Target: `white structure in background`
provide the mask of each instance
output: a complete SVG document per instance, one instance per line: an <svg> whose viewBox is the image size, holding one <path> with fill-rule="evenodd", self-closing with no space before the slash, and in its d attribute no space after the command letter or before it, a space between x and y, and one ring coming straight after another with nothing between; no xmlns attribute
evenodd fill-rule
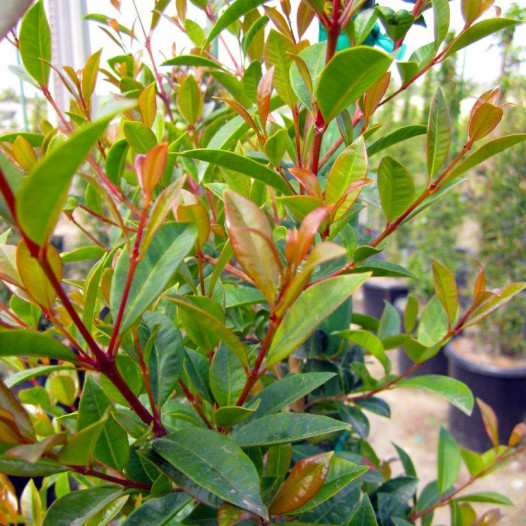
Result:
<svg viewBox="0 0 526 526"><path fill-rule="evenodd" d="M83 18L87 12L87 0L47 0L47 9L51 31L53 64L59 68L65 65L71 66L75 69L82 68L90 54L90 40L88 24ZM53 94L60 108L67 111L69 98L68 93L54 73L52 75L53 80L52 85Z"/></svg>

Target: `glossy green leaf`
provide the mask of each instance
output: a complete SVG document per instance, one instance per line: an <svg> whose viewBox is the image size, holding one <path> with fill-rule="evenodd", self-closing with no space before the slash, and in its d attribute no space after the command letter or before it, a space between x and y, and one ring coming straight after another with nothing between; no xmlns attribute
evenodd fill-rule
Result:
<svg viewBox="0 0 526 526"><path fill-rule="evenodd" d="M206 149L194 149L178 153L179 156L195 159L233 170L263 182L275 188L286 195L290 195L291 192L288 186L277 172L258 162L248 157L239 155L229 151L224 150Z"/></svg>
<svg viewBox="0 0 526 526"><path fill-rule="evenodd" d="M444 185L459 177L466 172L478 166L488 159L509 148L525 140L526 140L526 133L519 134L516 134L504 136L490 141L485 144L459 164L452 170L444 180Z"/></svg>
<svg viewBox="0 0 526 526"><path fill-rule="evenodd" d="M425 375L402 380L398 384L399 387L406 387L410 388L421 389L435 393L445 398L453 405L466 414L470 416L474 403L474 398L469 388L463 383L453 378L437 375Z"/></svg>
<svg viewBox="0 0 526 526"><path fill-rule="evenodd" d="M26 485L22 493L20 500L22 516L24 520L25 524L30 524L36 526L41 526L43 517L42 503L40 496L33 479L31 479Z"/></svg>
<svg viewBox="0 0 526 526"><path fill-rule="evenodd" d="M242 364L236 356L225 346L220 346L213 357L210 369L210 386L216 402L221 406L234 406L243 390L247 377Z"/></svg>
<svg viewBox="0 0 526 526"><path fill-rule="evenodd" d="M371 276L367 273L335 277L322 281L310 287L301 294L288 310L275 334L267 356L267 368L287 357L314 332L319 325L346 300Z"/></svg>
<svg viewBox="0 0 526 526"><path fill-rule="evenodd" d="M435 94L430 109L428 125L426 150L427 154L427 167L429 178L435 177L448 155L451 142L451 125L449 115L449 110L440 87ZM449 3L445 0L446 5Z"/></svg>
<svg viewBox="0 0 526 526"><path fill-rule="evenodd" d="M24 369L17 372L8 376L5 380L5 384L10 388L20 384L26 381L39 376L46 376L53 372L64 370L74 370L70 365L50 365L48 366L39 366L32 368L28 369Z"/></svg>
<svg viewBox="0 0 526 526"><path fill-rule="evenodd" d="M289 375L269 385L262 391L256 395L255 400L262 400L253 418L259 418L263 416L275 413L307 395L317 388L324 384L330 379L334 377L336 373L326 372L314 372L308 373Z"/></svg>
<svg viewBox="0 0 526 526"><path fill-rule="evenodd" d="M160 65L167 66L184 66L203 67L215 69L222 69L222 65L217 62L208 58L197 55L180 55L167 60Z"/></svg>
<svg viewBox="0 0 526 526"><path fill-rule="evenodd" d="M378 169L378 187L382 208L389 222L393 221L405 212L412 203L415 195L415 186L411 176L404 166L391 157L388 156L383 158Z"/></svg>
<svg viewBox="0 0 526 526"><path fill-rule="evenodd" d="M460 448L455 440L449 432L441 426L439 438L437 458L437 466L438 472L437 481L439 492L442 494L453 486L460 472L461 464Z"/></svg>
<svg viewBox="0 0 526 526"><path fill-rule="evenodd" d="M272 28L267 39L265 49L265 62L268 69L274 66L273 85L279 95L288 106L293 107L297 101L297 97L292 87L290 78L289 71L293 62L291 55L297 54L296 46L292 43L290 39Z"/></svg>
<svg viewBox="0 0 526 526"><path fill-rule="evenodd" d="M434 25L434 40L435 48L438 49L445 38L448 32L450 20L449 0L433 0L432 5L433 5Z"/></svg>
<svg viewBox="0 0 526 526"><path fill-rule="evenodd" d="M269 512L273 515L278 515L287 514L300 508L309 502L314 497L318 494L327 476L330 466L333 452L325 452L314 456L301 459L295 464L287 478L281 486L275 496L269 508Z"/></svg>
<svg viewBox="0 0 526 526"><path fill-rule="evenodd" d="M281 444L303 440L313 437L322 436L336 432L349 429L349 425L328 417L314 414L285 412L272 415L268 415L253 420L233 431L232 438L242 447L246 447Z"/></svg>
<svg viewBox="0 0 526 526"><path fill-rule="evenodd" d="M331 168L328 177L325 192L325 203L337 203L346 193L350 185L354 182L366 178L368 170L368 160L364 141L362 135L359 138L339 154ZM346 198L343 207L346 211L350 208L357 197L359 193L359 189L350 193Z"/></svg>
<svg viewBox="0 0 526 526"><path fill-rule="evenodd" d="M309 73L312 84L312 90L315 91L318 83L319 77L325 65L326 47L326 42L318 42L304 49L298 54L299 58L303 60ZM312 109L311 95L299 70L297 63L293 62L289 71L289 75L292 88L299 99L309 110Z"/></svg>
<svg viewBox="0 0 526 526"><path fill-rule="evenodd" d="M150 333L156 330L153 346L148 360L150 380L155 402L158 407L162 406L173 392L177 384L182 367L184 357L182 336L173 323L167 316L159 312L145 312L142 319L148 328Z"/></svg>
<svg viewBox="0 0 526 526"><path fill-rule="evenodd" d="M233 406L224 406L219 408L214 412L213 421L216 425L226 428L232 427L234 425L239 424L253 415L256 409L255 407L252 408L236 406L232 405Z"/></svg>
<svg viewBox="0 0 526 526"><path fill-rule="evenodd" d="M74 525L79 526L86 525L90 519L91 519L113 502L123 496L123 489L115 486L99 486L83 490L75 491L55 501L51 506L44 517L43 526L70 526Z"/></svg>
<svg viewBox="0 0 526 526"><path fill-rule="evenodd" d="M408 126L403 126L380 138L366 149L369 157L370 157L391 146L400 142L425 134L428 128L424 125L406 125Z"/></svg>
<svg viewBox="0 0 526 526"><path fill-rule="evenodd" d="M94 452L103 428L108 418L106 414L102 420L98 420L79 431L75 432L72 436L68 437L67 442L58 453L58 459L61 463L80 466L90 466L94 460Z"/></svg>
<svg viewBox="0 0 526 526"><path fill-rule="evenodd" d="M87 246L83 246L68 252L61 253L61 258L64 263L68 263L75 262L84 261L92 259L98 259L103 256L106 252L103 248L97 245L89 245Z"/></svg>
<svg viewBox="0 0 526 526"><path fill-rule="evenodd" d="M426 346L433 346L441 341L447 333L448 329L448 320L447 315L442 305L436 296L433 296L426 305L422 311L417 330L417 338L419 342Z"/></svg>
<svg viewBox="0 0 526 526"><path fill-rule="evenodd" d="M138 265L134 274L120 329L121 334L133 325L140 316L164 289L194 245L197 238L197 232L194 226L186 224L168 223L162 226L152 240L146 252ZM121 305L128 274L129 266L129 254L124 249L117 261L111 286L110 307L115 317Z"/></svg>
<svg viewBox="0 0 526 526"><path fill-rule="evenodd" d="M141 122L135 121L129 121L124 123L123 128L124 135L127 141L134 151L139 154L146 154L157 145L157 140L152 130Z"/></svg>
<svg viewBox="0 0 526 526"><path fill-rule="evenodd" d="M316 100L326 122L328 122L358 99L374 84L384 75L389 68L392 60L386 53L366 46L358 46L337 53L321 73L316 93Z"/></svg>
<svg viewBox="0 0 526 526"><path fill-rule="evenodd" d="M432 262L432 269L436 295L442 304L447 315L450 325L454 323L458 312L458 292L454 274L450 270L437 260L433 259Z"/></svg>
<svg viewBox="0 0 526 526"><path fill-rule="evenodd" d="M77 362L77 357L75 353L56 339L50 336L39 333L20 329L5 331L0 332L0 356L27 356L46 357L73 362Z"/></svg>
<svg viewBox="0 0 526 526"><path fill-rule="evenodd" d="M167 299L177 304L179 309L187 313L188 317L196 323L195 328L196 332L200 326L203 333L199 339L199 343L201 343L205 349L209 347L210 338L212 337L223 342L243 363L247 363L247 351L244 345L234 333L229 329L217 318L205 310L201 308L197 304L182 296L169 296Z"/></svg>
<svg viewBox="0 0 526 526"><path fill-rule="evenodd" d="M454 499L458 502L475 502L496 504L510 506L514 505L512 501L508 497L495 492L489 491L484 491L471 494L463 495Z"/></svg>
<svg viewBox="0 0 526 526"><path fill-rule="evenodd" d="M118 186L125 168L127 154L130 146L127 140L121 139L113 144L108 152L105 166L105 170L109 180Z"/></svg>
<svg viewBox="0 0 526 526"><path fill-rule="evenodd" d="M457 37L454 42L448 50L444 57L445 58L460 50L485 37L503 29L511 27L518 23L520 21L508 18L501 17L486 19L474 24L467 30Z"/></svg>
<svg viewBox="0 0 526 526"><path fill-rule="evenodd" d="M44 0L39 0L25 15L22 21L19 34L20 48L20 54L24 65L27 71L35 80L41 86L47 87L49 79L51 55L51 34L44 7Z"/></svg>
<svg viewBox="0 0 526 526"><path fill-rule="evenodd" d="M362 347L367 351L368 351L383 365L384 369L388 369L388 359L384 347L380 338L373 333L363 330L347 330L343 331L340 331L335 334L346 339L353 343Z"/></svg>
<svg viewBox="0 0 526 526"><path fill-rule="evenodd" d="M83 126L67 139L44 157L22 184L17 195L16 208L19 224L29 238L42 247L51 234L62 211L73 176L81 165L89 152L103 133L113 115Z"/></svg>
<svg viewBox="0 0 526 526"><path fill-rule="evenodd" d="M368 470L368 466L361 466L340 457L334 456L331 462L330 468L323 485L316 495L312 498L303 506L295 510L293 514L295 515L312 510L335 495Z"/></svg>
<svg viewBox="0 0 526 526"><path fill-rule="evenodd" d="M366 493L363 497L359 507L353 515L349 522L347 522L346 526L378 526L375 512L372 506L368 495Z"/></svg>
<svg viewBox="0 0 526 526"><path fill-rule="evenodd" d="M165 438L158 439L153 442L153 449L171 464L200 486L228 502L266 518L267 512L260 496L259 479L256 469L244 452L229 438L212 430L193 428L188 428L179 431Z"/></svg>
<svg viewBox="0 0 526 526"><path fill-rule="evenodd" d="M215 38L226 28L231 24L242 17L242 16L258 6L264 3L264 0L236 0L230 4L224 12L223 12L214 25L207 39L206 44L210 43Z"/></svg>
<svg viewBox="0 0 526 526"><path fill-rule="evenodd" d="M280 262L274 248L271 229L268 219L255 203L231 191L224 191L226 226L230 236L230 241L236 258L243 269L254 282L257 287L263 294L270 305L274 305L276 297L280 273Z"/></svg>
<svg viewBox="0 0 526 526"><path fill-rule="evenodd" d="M127 435L123 428L110 415L103 428L95 447L94 454L95 458L103 462L113 468L119 470L126 466L129 458L129 449ZM79 406L79 412L77 422L77 432L78 432L102 420L105 416L112 403L91 375L87 374Z"/></svg>
<svg viewBox="0 0 526 526"><path fill-rule="evenodd" d="M48 476L67 471L66 467L50 459L42 459L36 462L28 462L24 460L16 458L8 458L0 456L0 472L7 475L14 476L29 477Z"/></svg>
<svg viewBox="0 0 526 526"><path fill-rule="evenodd" d="M193 125L198 121L202 114L203 106L203 96L200 88L193 76L191 74L182 82L177 92L177 104L180 112L189 125Z"/></svg>
<svg viewBox="0 0 526 526"><path fill-rule="evenodd" d="M171 493L163 497L150 499L133 511L124 522L122 526L142 526L146 525L153 526L167 526L172 523L179 512L190 502L190 498L186 495L181 493Z"/></svg>

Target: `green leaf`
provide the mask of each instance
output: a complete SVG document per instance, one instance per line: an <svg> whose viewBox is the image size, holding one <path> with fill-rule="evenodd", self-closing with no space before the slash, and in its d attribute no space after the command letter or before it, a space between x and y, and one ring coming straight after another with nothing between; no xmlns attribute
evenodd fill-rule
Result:
<svg viewBox="0 0 526 526"><path fill-rule="evenodd" d="M215 38L226 28L231 24L241 18L241 17L265 2L265 0L236 0L230 4L227 8L221 15L213 26L205 44L206 45L210 43Z"/></svg>
<svg viewBox="0 0 526 526"><path fill-rule="evenodd" d="M310 414L301 414L289 412L268 415L253 420L234 431L231 438L243 448L247 447L267 445L275 445L304 440L313 437L321 436L340 431L349 429L350 425L325 416Z"/></svg>
<svg viewBox="0 0 526 526"><path fill-rule="evenodd" d="M459 164L452 170L444 180L442 184L446 184L459 177L466 172L478 166L486 160L511 147L525 140L526 140L526 133L521 133L504 136L490 141L485 144Z"/></svg>
<svg viewBox="0 0 526 526"><path fill-rule="evenodd" d="M370 277L370 273L362 273L336 277L319 282L305 290L287 311L275 334L267 356L267 368L287 357L314 332L319 325L346 300Z"/></svg>
<svg viewBox="0 0 526 526"><path fill-rule="evenodd" d="M346 526L378 526L375 513L370 501L369 496L365 493L359 507L353 515L349 522L347 522Z"/></svg>
<svg viewBox="0 0 526 526"><path fill-rule="evenodd" d="M474 398L469 388L463 383L453 378L437 375L425 375L402 380L398 384L399 387L403 387L427 390L445 398L454 406L466 414L470 416L474 403Z"/></svg>
<svg viewBox="0 0 526 526"><path fill-rule="evenodd" d="M398 143L426 133L428 128L424 125L406 125L408 126L403 126L384 136L379 139L367 148L367 155L370 157L391 146Z"/></svg>
<svg viewBox="0 0 526 526"><path fill-rule="evenodd" d="M388 156L383 158L378 169L378 187L382 208L389 222L391 222L403 214L412 203L415 195L415 187L411 176L404 166L391 157Z"/></svg>
<svg viewBox="0 0 526 526"><path fill-rule="evenodd" d="M234 406L244 388L244 386L247 378L242 364L233 352L229 351L227 347L222 345L215 353L211 363L210 374L210 387L217 403L221 406Z"/></svg>
<svg viewBox="0 0 526 526"><path fill-rule="evenodd" d="M386 370L389 368L388 360L382 341L373 333L363 330L346 330L335 333L338 336L346 339L362 347L376 357Z"/></svg>
<svg viewBox="0 0 526 526"><path fill-rule="evenodd" d="M182 296L169 296L167 299L177 304L180 310L186 312L188 319L194 321L196 332L201 326L202 338L199 339L199 343L205 343L204 348L209 348L205 342L210 341L211 336L221 341L240 359L242 363L247 363L247 351L244 345L234 333L229 329L217 318L205 310L199 307L197 304Z"/></svg>
<svg viewBox="0 0 526 526"><path fill-rule="evenodd" d="M42 459L36 462L28 462L24 460L16 458L6 458L0 456L0 472L10 476L33 477L43 476L45 477L66 471L67 467L61 465L55 461L48 459Z"/></svg>
<svg viewBox="0 0 526 526"><path fill-rule="evenodd" d="M388 303L384 299L384 304L385 306L380 319L379 324L378 333L378 337L383 340L389 337L394 336L400 333L401 326L401 322L400 315L397 310L392 304Z"/></svg>
<svg viewBox="0 0 526 526"><path fill-rule="evenodd" d="M77 361L77 355L67 347L54 338L43 334L21 329L0 332L0 356L26 356L45 357L73 362Z"/></svg>
<svg viewBox="0 0 526 526"><path fill-rule="evenodd" d="M19 34L20 48L20 54L24 65L27 71L38 83L41 86L47 87L49 79L51 55L51 34L44 7L43 1L39 0L26 14L22 21Z"/></svg>
<svg viewBox="0 0 526 526"><path fill-rule="evenodd" d="M416 324L418 318L419 308L418 300L411 294L408 298L404 313L403 323L405 332L408 334L412 332Z"/></svg>
<svg viewBox="0 0 526 526"><path fill-rule="evenodd" d="M233 171L247 175L255 179L263 182L287 195L291 194L289 187L279 175L278 173L264 165L248 157L236 154L232 152L224 150L206 149L194 149L178 153L177 155L199 160L233 170Z"/></svg>
<svg viewBox="0 0 526 526"><path fill-rule="evenodd" d="M23 182L18 192L16 202L17 217L21 228L29 238L40 246L44 246L47 240L52 233L62 211L71 181L74 175L84 161L89 152L103 133L113 115L112 115L81 127L70 137L55 148L38 163L33 171Z"/></svg>
<svg viewBox="0 0 526 526"><path fill-rule="evenodd" d="M205 429L187 428L179 431L165 438L158 439L153 442L154 450L177 469L200 486L228 502L266 518L267 511L261 499L258 474L254 466L246 454L229 438L217 432Z"/></svg>
<svg viewBox="0 0 526 526"><path fill-rule="evenodd" d="M123 496L123 489L113 486L101 486L73 492L55 501L51 506L44 517L43 526L79 526L86 525L90 519L95 516L114 501Z"/></svg>
<svg viewBox="0 0 526 526"><path fill-rule="evenodd" d="M204 67L214 69L223 69L221 64L213 60L197 55L180 55L166 61L161 64L163 66L181 66Z"/></svg>
<svg viewBox="0 0 526 526"><path fill-rule="evenodd" d="M185 349L185 359L183 363L183 369L191 384L200 396L210 403L213 403L213 396L209 385L210 365L208 358L206 358L201 354L191 349Z"/></svg>
<svg viewBox="0 0 526 526"><path fill-rule="evenodd" d="M315 91L318 83L319 77L325 65L326 47L326 42L319 42L305 48L298 54L299 58L303 60L311 77L313 91ZM311 95L300 73L297 63L293 62L289 71L289 75L292 88L299 99L310 111L312 108Z"/></svg>
<svg viewBox="0 0 526 526"><path fill-rule="evenodd" d="M359 138L339 154L331 168L327 179L327 183L325 193L325 199L326 203L337 203L347 191L350 185L355 181L366 178L368 170L368 160L364 141L362 135ZM347 197L343 208L347 211L356 199L359 193L359 189L351 192Z"/></svg>
<svg viewBox="0 0 526 526"><path fill-rule="evenodd" d="M183 493L171 493L163 497L149 499L131 513L125 521L122 526L168 526L174 522L177 515L183 508L189 504L190 498Z"/></svg>
<svg viewBox="0 0 526 526"><path fill-rule="evenodd" d="M125 467L128 462L129 456L129 449L127 435L123 428L110 416L104 425L100 436L97 442L94 453L95 458L115 469L120 470ZM103 419L112 403L91 375L87 375L79 405L79 410L77 422L77 432Z"/></svg>
<svg viewBox="0 0 526 526"><path fill-rule="evenodd" d="M116 185L120 185L120 180L125 169L126 159L129 148L128 140L122 139L113 144L108 153L106 161L105 168L108 179Z"/></svg>
<svg viewBox="0 0 526 526"><path fill-rule="evenodd" d="M443 427L441 426L439 438L437 458L437 467L438 471L437 482L440 494L443 494L453 486L460 472L461 464L461 460L460 449L457 443L450 433Z"/></svg>
<svg viewBox="0 0 526 526"><path fill-rule="evenodd" d="M434 24L435 48L437 51L444 40L448 32L450 20L449 0L433 0L432 4L433 6Z"/></svg>
<svg viewBox="0 0 526 526"><path fill-rule="evenodd" d="M337 53L321 73L316 93L316 100L326 122L328 122L358 99L387 72L392 60L386 53L366 46L358 46Z"/></svg>
<svg viewBox="0 0 526 526"><path fill-rule="evenodd" d="M5 383L7 387L11 388L19 384L36 377L41 376L48 376L50 373L63 370L73 370L72 366L66 365L51 365L49 366L38 366L33 368L21 370L5 378Z"/></svg>
<svg viewBox="0 0 526 526"><path fill-rule="evenodd" d="M226 225L234 253L239 264L252 280L265 297L269 305L274 305L280 276L280 261L275 251L269 222L263 211L254 203L242 196L226 189L224 195Z"/></svg>
<svg viewBox="0 0 526 526"><path fill-rule="evenodd" d="M136 153L143 154L148 153L151 149L157 145L157 140L152 130L141 122L134 121L124 122L123 129L124 135L127 141Z"/></svg>
<svg viewBox="0 0 526 526"><path fill-rule="evenodd" d="M448 329L448 322L447 315L442 305L436 296L433 296L426 305L422 311L417 330L417 338L419 342L426 346L430 347L435 345L441 341L447 333Z"/></svg>
<svg viewBox="0 0 526 526"><path fill-rule="evenodd" d="M91 245L87 246L83 246L68 252L61 253L61 258L63 263L67 263L83 261L93 259L98 259L103 256L106 252L103 248L97 245Z"/></svg>
<svg viewBox="0 0 526 526"><path fill-rule="evenodd" d="M199 86L193 76L189 75L181 84L177 92L177 104L180 112L189 125L194 125L198 121L202 114L203 106L203 96Z"/></svg>
<svg viewBox="0 0 526 526"><path fill-rule="evenodd" d="M393 263L384 260L376 259L374 260L368 260L367 262L359 264L356 268L356 272L372 271L372 276L377 277L387 276L390 277L404 277L417 279L414 274L405 268Z"/></svg>
<svg viewBox="0 0 526 526"><path fill-rule="evenodd" d="M307 395L317 388L324 384L330 379L334 377L336 373L328 372L311 372L313 373L296 374L287 376L267 386L264 390L257 394L254 400L262 400L253 418L256 419L266 415L275 413Z"/></svg>
<svg viewBox="0 0 526 526"><path fill-rule="evenodd" d="M479 492L472 494L463 495L454 499L458 502L475 502L496 504L510 506L514 505L512 501L508 497L495 492L489 491L485 491L483 492Z"/></svg>
<svg viewBox="0 0 526 526"><path fill-rule="evenodd" d="M226 428L228 428L240 423L247 419L254 414L256 407L246 408L248 407L230 406L224 406L219 408L214 412L213 421L216 425Z"/></svg>
<svg viewBox="0 0 526 526"><path fill-rule="evenodd" d="M315 508L345 488L351 482L369 470L367 466L360 466L343 458L333 457L329 471L323 485L316 495L307 503L293 512L294 515L306 512Z"/></svg>
<svg viewBox="0 0 526 526"><path fill-rule="evenodd" d="M521 21L508 18L500 17L483 20L473 25L467 30L458 36L445 55L444 59L451 55L477 41L500 30L513 26L519 23Z"/></svg>
<svg viewBox="0 0 526 526"><path fill-rule="evenodd" d="M292 88L289 71L293 62L291 55L297 54L296 46L292 43L290 39L273 29L272 28L266 41L265 52L265 62L268 70L274 65L273 85L279 95L288 106L293 107L297 99L295 92Z"/></svg>
<svg viewBox="0 0 526 526"><path fill-rule="evenodd" d="M23 518L25 524L30 524L36 526L40 526L42 523L43 515L41 499L37 488L33 479L31 479L26 485L20 498L21 509Z"/></svg>
<svg viewBox="0 0 526 526"><path fill-rule="evenodd" d="M429 179L432 179L438 172L448 155L451 142L451 126L448 107L443 95L442 90L439 88L436 92L432 102L429 115L426 150L427 152L427 167ZM445 0L446 6L449 1Z"/></svg>
<svg viewBox="0 0 526 526"><path fill-rule="evenodd" d="M122 320L120 331L122 333L132 326L140 316L164 289L177 270L180 264L192 249L197 239L197 231L193 225L172 223L167 223L161 227L152 240L146 252L135 270ZM129 266L129 255L126 250L123 250L117 261L111 286L110 301L110 309L115 317L121 305L128 274Z"/></svg>
<svg viewBox="0 0 526 526"><path fill-rule="evenodd" d="M157 328L158 329L155 335L154 344L148 360L150 381L154 397L157 407L161 407L173 392L177 384L182 368L184 355L182 335L171 320L166 316L159 312L145 312L142 319L151 333Z"/></svg>
<svg viewBox="0 0 526 526"><path fill-rule="evenodd" d="M433 277L436 295L442 304L447 315L450 326L453 324L456 319L458 311L458 292L454 274L450 270L437 260L433 258L432 265Z"/></svg>
<svg viewBox="0 0 526 526"><path fill-rule="evenodd" d="M62 448L58 454L58 459L61 463L66 464L82 466L87 466L91 465L94 459L94 451L103 428L109 417L105 414L104 418L95 422L79 431L75 432L72 436L68 437L67 443Z"/></svg>

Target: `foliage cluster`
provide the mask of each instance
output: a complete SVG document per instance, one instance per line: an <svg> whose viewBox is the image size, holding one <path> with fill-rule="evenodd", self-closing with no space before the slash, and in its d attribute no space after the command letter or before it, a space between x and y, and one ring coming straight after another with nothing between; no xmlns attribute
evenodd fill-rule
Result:
<svg viewBox="0 0 526 526"><path fill-rule="evenodd" d="M479 271L469 307L460 307L454 275L437 260L432 265L435 296L423 306L410 299L402 319L389 306L380 320L352 314L351 295L371 276L403 277L411 274L396 263L371 258L382 251L392 233L450 191L475 166L526 139L522 133L501 136L479 146L503 118L497 89L476 98L461 148L451 151L452 132L445 99L440 89L433 96L426 125L406 125L384 134L376 109L393 101L429 69L477 40L518 23L499 15L491 0L463 0L464 30L447 42L450 14L448 0L415 1L411 11L379 7L360 11L362 1L301 1L294 25L288 0L274 7L261 0L234 0L227 6L195 0L212 24L205 30L188 16L186 1L156 0L150 21L139 19L134 30L121 25L117 17L90 15L123 51L102 65L100 51L91 56L82 70L53 67L49 26L42 0L36 1L9 38L20 50L25 72L58 113L59 127L43 121L40 133L15 133L0 137L0 212L21 237L11 245L9 230L0 237L0 277L12 296L0 309L0 357L13 371L0 384L0 515L4 523L23 521L46 526L122 524L305 524L395 526L432 523L436 507L450 506L453 525L495 524L500 514L494 509L477 518L471 503L510 504L508 497L492 493L467 493L463 490L520 451L526 427L519 423L505 444L499 444L495 414L479 400L493 448L482 454L461 449L446 428L439 431L436 479L421 489L416 469L406 451L396 448L404 473L398 473L376 455L368 441L370 412L390 417L390 410L379 394L400 386L437 393L468 414L475 403L468 387L451 378L435 376L407 377L452 337L487 318L526 286L515 282L492 291ZM363 44L377 21L399 49L412 26L434 17L434 38L405 61ZM151 39L162 15L188 36L194 47L157 65ZM419 135L425 136L426 178L421 182L385 150ZM70 219L92 242L62 254L49 242L60 218ZM365 187L382 208L385 223L377 236L354 228L351 222L367 203ZM211 51L227 30L236 35L242 59L221 64ZM96 113L92 109L95 86L103 79L114 86L115 102ZM71 95L69 111L62 113L48 87L52 68ZM416 364L400 377L392 373L390 351L401 346ZM327 41L312 44L301 37L315 19L327 30ZM44 477L25 486L19 508L8 476ZM92 265L86 273L65 276L65 266L88 262ZM127 50L129 41L142 41L148 62ZM352 47L336 52L340 33L346 32ZM76 219L83 212L97 221L90 230ZM376 155L382 154L376 178L368 167ZM462 462L471 473L468 481L459 481ZM115 9L129 9L131 4L112 0ZM380 363L382 372L373 377L369 366ZM329 126L339 134L329 142Z"/></svg>

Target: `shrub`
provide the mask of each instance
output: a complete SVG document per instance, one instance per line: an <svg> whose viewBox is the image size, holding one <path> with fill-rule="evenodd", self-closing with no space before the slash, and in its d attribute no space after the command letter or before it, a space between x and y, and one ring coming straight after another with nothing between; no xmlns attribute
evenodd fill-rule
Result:
<svg viewBox="0 0 526 526"><path fill-rule="evenodd" d="M69 111L61 112L48 87L52 61L47 17L41 0L25 13L17 36L10 37L20 50L25 69L59 115L59 127L42 122L42 134L14 134L2 137L0 184L2 214L22 238L15 247L6 232L1 239L0 277L12 294L0 317L0 356L14 370L0 385L0 462L4 522L16 522L17 507L6 475L44 477L40 492L33 480L24 488L21 511L25 521L43 525L125 523L240 524L307 523L404 525L421 518L429 525L438 506L450 505L454 524L464 524L472 501L507 504L506 496L484 493L467 496L461 490L518 452L525 427L519 424L506 444L499 445L492 410L480 402L495 449L482 455L461 450L446 429L440 429L437 479L421 490L410 456L398 447L405 474L394 477L369 445L367 411L389 416L389 406L377 395L399 386L432 390L469 414L475 401L466 386L452 379L432 376L411 379L391 373L390 350L402 345L418 367L458 332L485 319L526 285L519 282L491 291L480 271L470 307L459 310L455 277L438 261L432 263L436 297L423 308L417 331L418 303L408 301L402 333L399 315L389 307L380 321L352 314L351 296L371 275L406 276L409 272L394 263L370 259L382 250L391 234L449 191L470 168L525 139L525 134L503 136L478 147L503 117L495 90L483 94L475 101L464 146L447 162L451 132L445 99L439 89L430 105L428 126L405 126L383 136L374 114L436 64L480 38L518 22L503 17L479 19L492 2L463 1L464 29L448 44L449 2L415 2L412 12L378 8L360 12L360 3L301 1L294 29L289 2L282 0L279 10L256 0L235 0L227 7L195 2L214 24L205 31L186 15L186 2L176 2L177 16L168 1L158 0L150 23L141 19L133 31L112 18L91 15L124 50L101 68L99 51L91 56L81 72L66 67L56 72L71 94ZM412 25L429 15L435 18L435 40L396 65L403 79L400 86L391 78L392 56L362 44L378 19L398 49ZM150 61L155 61L151 37L164 12L196 45L189 54L175 56L160 65L127 52L127 39L142 41ZM419 187L401 163L387 155L380 160L377 182L369 178L369 159L396 143L426 133L427 180ZM375 238L351 224L364 205L359 196L366 186L377 196L387 222ZM61 255L49 241L61 216L72 221L91 241ZM212 42L229 29L241 45L242 61L223 65L211 54ZM92 96L101 77L115 86L115 102L94 115ZM316 18L328 33L327 41L313 44L301 39L306 27ZM353 47L335 53L341 32L348 34ZM466 484L457 483L462 461L473 475ZM340 130L333 143L324 142L327 129ZM380 363L383 373L372 376L371 362ZM80 214L92 215L92 223L76 221ZM54 489L55 502L46 502L48 488Z"/></svg>

